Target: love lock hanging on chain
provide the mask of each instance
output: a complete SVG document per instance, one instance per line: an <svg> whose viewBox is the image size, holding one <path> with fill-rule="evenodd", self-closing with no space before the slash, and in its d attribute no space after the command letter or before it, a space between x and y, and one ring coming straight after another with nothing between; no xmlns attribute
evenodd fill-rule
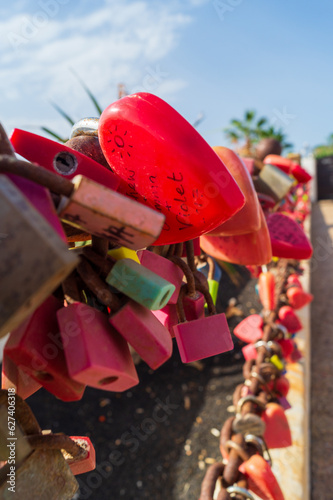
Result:
<svg viewBox="0 0 333 500"><path fill-rule="evenodd" d="M269 464L264 459L260 454L254 454L238 468L246 476L248 483L248 489L257 495L263 500L284 500L284 496L274 475Z"/></svg>
<svg viewBox="0 0 333 500"><path fill-rule="evenodd" d="M263 328L264 322L262 317L258 314L254 314L249 316L248 316L243 320L235 327L233 332L235 336L244 342L249 343L254 343L263 338Z"/></svg>

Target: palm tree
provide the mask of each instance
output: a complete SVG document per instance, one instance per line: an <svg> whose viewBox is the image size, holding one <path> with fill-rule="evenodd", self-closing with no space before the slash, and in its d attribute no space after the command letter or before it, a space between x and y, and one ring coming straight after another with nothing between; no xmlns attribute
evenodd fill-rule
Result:
<svg viewBox="0 0 333 500"><path fill-rule="evenodd" d="M260 134L263 130L263 126L267 123L267 118L263 117L256 120L256 111L252 110L246 110L244 114L243 120L233 119L230 121L231 126L224 129L224 131L227 137L232 143L237 144L242 140L246 141L245 142L244 148L251 149L252 145L259 140Z"/></svg>
<svg viewBox="0 0 333 500"><path fill-rule="evenodd" d="M233 144L237 144L241 141L244 141L244 146L240 149L243 151L253 152L253 145L257 143L262 139L267 138L275 139L281 143L282 149L287 149L292 147L292 144L286 141L286 134L280 129L275 129L274 126L268 124L268 119L265 117L256 118L256 111L252 110L245 111L243 120L233 119L230 122L231 126L224 129L224 131L227 137Z"/></svg>

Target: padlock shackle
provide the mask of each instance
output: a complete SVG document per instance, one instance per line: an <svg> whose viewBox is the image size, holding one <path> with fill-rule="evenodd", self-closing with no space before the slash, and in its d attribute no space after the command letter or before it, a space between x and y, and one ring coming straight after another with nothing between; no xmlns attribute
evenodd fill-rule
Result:
<svg viewBox="0 0 333 500"><path fill-rule="evenodd" d="M78 461L84 459L88 454L87 450L82 447L69 437L67 435L60 433L54 434L41 434L24 436L30 445L34 450L39 449L66 450L65 451L72 456L74 461Z"/></svg>
<svg viewBox="0 0 333 500"><path fill-rule="evenodd" d="M87 246L87 247L83 248L82 253L85 258L100 269L101 274L106 275L108 275L112 269L115 263L111 261L108 257L104 258L99 254L91 247Z"/></svg>
<svg viewBox="0 0 333 500"><path fill-rule="evenodd" d="M81 278L89 289L98 299L98 300L111 309L112 313L117 312L121 308L122 304L120 300L115 294L111 292L109 287L97 274L89 263L88 260L83 257L81 261L77 267L77 270Z"/></svg>
<svg viewBox="0 0 333 500"><path fill-rule="evenodd" d="M186 254L187 261L190 268L192 272L195 272L197 270L196 267L195 260L194 249L193 240L190 240L185 242Z"/></svg>
<svg viewBox="0 0 333 500"><path fill-rule="evenodd" d="M51 172L38 165L21 160L16 159L15 156L5 155L0 155L0 173L6 174L10 173L27 179L47 188L52 192L69 198L74 190L74 184L69 180Z"/></svg>
<svg viewBox="0 0 333 500"><path fill-rule="evenodd" d="M189 266L181 257L174 255L169 257L169 260L179 267L183 272L185 276L187 284L187 294L191 297L195 296L196 292L196 285L194 276Z"/></svg>
<svg viewBox="0 0 333 500"><path fill-rule="evenodd" d="M207 304L208 310L211 316L216 314L216 308L213 301L212 297L208 289L198 282L196 282L196 290L202 293L203 294Z"/></svg>

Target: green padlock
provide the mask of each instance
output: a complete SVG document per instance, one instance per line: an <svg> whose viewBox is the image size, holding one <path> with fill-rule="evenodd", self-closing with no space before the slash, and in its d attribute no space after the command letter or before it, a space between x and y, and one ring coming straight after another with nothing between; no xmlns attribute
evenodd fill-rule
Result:
<svg viewBox="0 0 333 500"><path fill-rule="evenodd" d="M106 282L123 294L147 308L151 310L158 310L164 307L168 302L175 290L175 286L140 264L131 259L126 258L113 262L109 259L105 259L94 252L92 248L86 247L82 252L84 256L94 264L98 266L102 274L106 274Z"/></svg>

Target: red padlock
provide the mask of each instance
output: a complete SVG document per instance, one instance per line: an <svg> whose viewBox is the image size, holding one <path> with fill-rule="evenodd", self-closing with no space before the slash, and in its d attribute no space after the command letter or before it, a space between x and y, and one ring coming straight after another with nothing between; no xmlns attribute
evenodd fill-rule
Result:
<svg viewBox="0 0 333 500"><path fill-rule="evenodd" d="M261 265L268 264L272 258L272 253L270 237L262 209L260 207L261 217L261 226L258 231L240 235L230 236L211 236L205 235L200 238L201 244L201 248L209 255L217 259L242 265Z"/></svg>
<svg viewBox="0 0 333 500"><path fill-rule="evenodd" d="M264 434L264 438L269 449L278 448L282 448L287 447L292 445L292 439L289 424L286 416L283 409L279 404L275 403L268 403L264 411L261 416L266 425L265 433Z"/></svg>
<svg viewBox="0 0 333 500"><path fill-rule="evenodd" d="M271 311L275 309L275 278L273 273L269 271L260 273L258 281L259 297L265 311Z"/></svg>
<svg viewBox="0 0 333 500"><path fill-rule="evenodd" d="M225 236L248 233L259 230L261 226L259 204L258 198L250 175L242 160L235 152L228 148L222 147L213 147L213 149L225 165L237 183L245 197L245 204L239 212L221 225L209 232L210 235Z"/></svg>
<svg viewBox="0 0 333 500"><path fill-rule="evenodd" d="M264 159L262 163L272 165L279 168L279 169L288 174L290 173L290 170L293 163L292 160L281 156L280 155L270 154L271 155L267 155Z"/></svg>
<svg viewBox="0 0 333 500"><path fill-rule="evenodd" d="M233 332L238 338L244 342L249 343L254 343L259 340L263 338L263 319L259 314L254 314L247 317L243 320L234 328Z"/></svg>
<svg viewBox="0 0 333 500"><path fill-rule="evenodd" d="M62 308L57 311L58 322L69 374L72 379L78 382L98 389L122 392L138 384L139 380L127 343L119 333L113 329L109 323L107 315L85 304L77 302Z"/></svg>
<svg viewBox="0 0 333 500"><path fill-rule="evenodd" d="M287 306L283 306L279 309L278 316L279 318L282 324L282 325L286 327L289 333L295 333L299 331L303 328L303 326L299 319L292 308L293 307Z"/></svg>
<svg viewBox="0 0 333 500"><path fill-rule="evenodd" d="M71 470L72 474L77 475L81 474L86 473L95 469L96 467L96 456L94 447L91 441L88 437L84 436L71 436L69 437L81 447L85 449L87 454L83 459L76 461L70 458L66 461L69 466Z"/></svg>
<svg viewBox="0 0 333 500"><path fill-rule="evenodd" d="M302 289L303 289L302 285L297 274L290 274L287 280L287 285L294 286L296 286Z"/></svg>
<svg viewBox="0 0 333 500"><path fill-rule="evenodd" d="M4 353L16 364L24 369L31 377L42 385L46 389L60 399L64 401L73 401L82 399L85 387L86 386L71 379L68 372L62 343L59 332L56 314L58 310L62 307L62 303L53 296L50 296L35 312L16 329L12 331L10 336L5 346Z"/></svg>
<svg viewBox="0 0 333 500"><path fill-rule="evenodd" d="M242 463L238 470L244 474L245 474L248 481L248 489L255 493L257 495L263 500L284 500L284 496L274 475L269 464L264 459L261 455L255 454L246 461Z"/></svg>
<svg viewBox="0 0 333 500"><path fill-rule="evenodd" d="M166 218L164 228L155 245L176 243L194 238L218 226L240 210L244 204L244 197L234 180L222 162L200 135L178 112L157 96L147 93L136 93L119 99L105 109L100 117L98 133L102 150L111 167L128 185L126 194L140 200L164 214Z"/></svg>
<svg viewBox="0 0 333 500"><path fill-rule="evenodd" d="M26 131L18 129L14 129L10 139L15 151L29 161L37 164L52 172L70 179L77 175L81 175L93 180L102 185L116 191L119 187L121 182L118 176L108 170L97 162L83 154L65 145Z"/></svg>
<svg viewBox="0 0 333 500"><path fill-rule="evenodd" d="M313 295L304 291L298 287L292 287L287 289L286 293L289 303L290 306L295 310L297 310L303 308L304 306L309 304L314 299Z"/></svg>

